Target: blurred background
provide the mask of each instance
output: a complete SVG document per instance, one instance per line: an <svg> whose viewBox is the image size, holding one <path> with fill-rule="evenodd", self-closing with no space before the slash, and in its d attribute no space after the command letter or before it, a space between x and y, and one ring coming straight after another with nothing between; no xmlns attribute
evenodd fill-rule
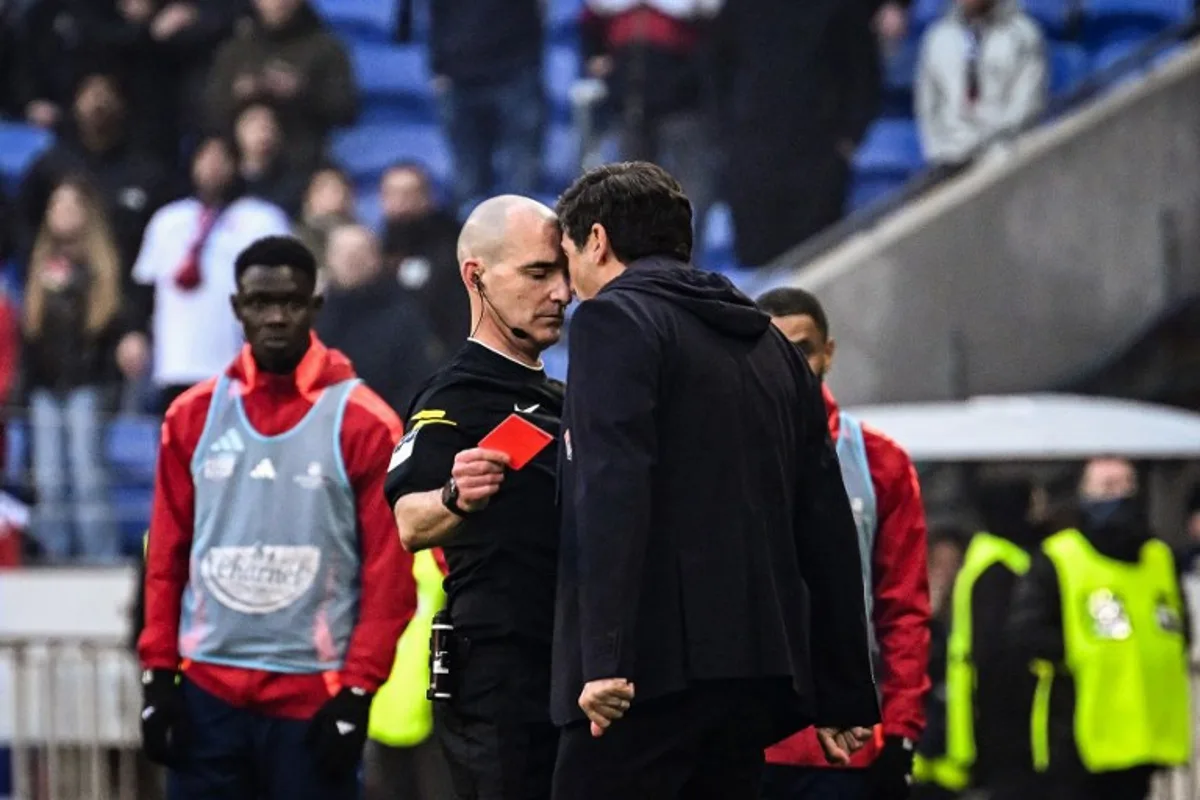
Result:
<svg viewBox="0 0 1200 800"><path fill-rule="evenodd" d="M1192 0L118 0L0 0L0 396L4 401L0 522L0 741L13 743L14 767L0 757L0 798L16 772L32 797L107 797L138 782L128 745L136 739L136 694L125 648L137 615L131 587L149 512L160 415L171 397L225 366L241 342L228 305L234 255L258 236L293 231L318 252L327 302L318 330L401 415L417 385L460 343L470 324L453 251L459 222L482 197L508 191L553 200L584 167L619 159L653 159L677 175L695 205L696 265L725 273L749 294L796 284L819 294L839 345L830 382L841 402L914 450L937 539L960 541L980 525L976 498L988 481L1020 472L1065 497L1081 460L1113 451L1135 459L1152 488L1157 529L1189 560L1200 543L1200 67ZM566 377L566 346L546 354L548 372ZM60 749L21 746L21 736L60 741ZM58 785L46 776L71 773L89 784ZM1093 418L1097 397L1124 402ZM985 398L1016 395L1005 411ZM938 449L947 437L970 445Z"/></svg>

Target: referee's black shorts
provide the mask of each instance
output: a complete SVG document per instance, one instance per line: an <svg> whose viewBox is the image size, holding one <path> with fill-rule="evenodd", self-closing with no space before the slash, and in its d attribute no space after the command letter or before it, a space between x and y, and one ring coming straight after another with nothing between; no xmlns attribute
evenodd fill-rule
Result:
<svg viewBox="0 0 1200 800"><path fill-rule="evenodd" d="M548 708L550 672L550 648L522 645L505 639L486 642L471 641L463 646L455 659L455 695L452 701L434 703L435 734L449 763L456 800L549 800L558 746L558 729L550 722Z"/></svg>

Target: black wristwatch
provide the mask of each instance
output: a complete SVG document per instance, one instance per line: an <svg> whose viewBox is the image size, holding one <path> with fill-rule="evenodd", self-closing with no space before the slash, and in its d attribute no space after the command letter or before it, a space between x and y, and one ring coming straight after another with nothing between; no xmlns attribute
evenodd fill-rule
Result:
<svg viewBox="0 0 1200 800"><path fill-rule="evenodd" d="M452 476L443 486L441 497L443 505L451 512L457 516L464 518L473 513L462 508L458 505L459 495L459 490L455 480Z"/></svg>

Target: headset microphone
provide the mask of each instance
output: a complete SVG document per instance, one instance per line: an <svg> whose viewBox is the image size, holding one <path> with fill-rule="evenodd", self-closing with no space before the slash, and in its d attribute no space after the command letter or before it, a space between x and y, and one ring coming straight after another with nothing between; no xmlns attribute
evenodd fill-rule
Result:
<svg viewBox="0 0 1200 800"><path fill-rule="evenodd" d="M520 328L509 325L487 296L480 277L477 273L473 275L473 282L480 295L481 299L485 302L499 322L510 331L515 338L522 340L528 340L532 338L528 332Z"/></svg>

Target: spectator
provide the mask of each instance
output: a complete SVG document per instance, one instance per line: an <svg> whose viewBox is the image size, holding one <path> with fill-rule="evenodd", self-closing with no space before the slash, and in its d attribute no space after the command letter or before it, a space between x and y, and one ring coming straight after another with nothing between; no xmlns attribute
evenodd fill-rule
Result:
<svg viewBox="0 0 1200 800"><path fill-rule="evenodd" d="M459 225L452 215L437 206L428 173L417 163L399 163L386 170L381 180L380 193L384 224L384 251L386 263L395 268L399 283L416 305L429 311L434 334L445 352L451 352L469 331L470 313L459 270L456 251Z"/></svg>
<svg viewBox="0 0 1200 800"><path fill-rule="evenodd" d="M718 167L712 142L711 93L705 56L712 19L725 0L685 0L681 2L643 2L639 0L588 0L582 24L585 70L590 77L607 80L612 112L617 115L622 160L647 160L661 164L676 176L692 201L697 246L693 256L703 253L704 221L714 200Z"/></svg>
<svg viewBox="0 0 1200 800"><path fill-rule="evenodd" d="M512 193L530 196L536 194L540 183L545 115L545 99L541 73L543 37L540 0L430 0L430 58L442 123L456 162L454 200L463 212L490 194ZM410 18L415 0L401 0L401 19Z"/></svg>
<svg viewBox="0 0 1200 800"><path fill-rule="evenodd" d="M251 102L239 113L234 128L240 159L239 172L245 184L246 193L275 204L293 217L299 213L302 197L308 182L305 171L287 163L282 150L282 136L276 113L270 105L262 102Z"/></svg>
<svg viewBox="0 0 1200 800"><path fill-rule="evenodd" d="M326 244L329 232L338 226L356 223L355 200L353 185L347 175L337 167L325 166L317 170L312 177L305 193L297 234L316 257L323 280L326 260Z"/></svg>
<svg viewBox="0 0 1200 800"><path fill-rule="evenodd" d="M132 134L136 142L174 170L180 159L181 134L197 131L201 122L190 99L199 95L214 51L232 30L241 2L236 0L92 0L93 9L88 24L88 40L91 45L101 49L110 63L121 64L128 83L134 128Z"/></svg>
<svg viewBox="0 0 1200 800"><path fill-rule="evenodd" d="M236 255L255 241L266 236L288 234L290 223L281 209L258 199L243 197L233 143L214 135L203 140L192 158L193 195L161 208L150 223L132 275L135 281L152 290L151 299L132 315L136 329L123 336L116 355L122 372L131 379L143 376L149 363L149 342L147 332L153 319L153 382L162 392L163 408L191 385L223 370L241 348L241 334L228 300L235 290L233 263Z"/></svg>
<svg viewBox="0 0 1200 800"><path fill-rule="evenodd" d="M346 52L340 41L326 29L306 0L254 0L255 19L249 21L217 53L206 91L205 102L210 123L223 130L232 125L238 106L254 99L266 99L276 104L284 136L287 161L296 166L313 167L323 152L327 135L332 128L352 124L358 113L357 89Z"/></svg>
<svg viewBox="0 0 1200 800"><path fill-rule="evenodd" d="M875 115L880 101L882 82L878 42L870 24L878 3L873 0L744 0L726 4L715 26L719 91L727 133L727 191L736 230L736 257L745 267L762 266L841 218L849 184L851 158ZM773 59L770 68L764 68L763 54L787 54Z"/></svg>
<svg viewBox="0 0 1200 800"><path fill-rule="evenodd" d="M332 230L328 242L328 287L325 293L325 304L317 321L317 334L328 346L343 352L355 366L358 376L399 414L405 414L418 389L432 373L440 356L423 311L405 295L393 274L385 271L377 239L367 228L359 225L345 225Z"/></svg>
<svg viewBox="0 0 1200 800"><path fill-rule="evenodd" d="M1047 100L1048 71L1044 40L1036 23L1021 8L1018 0L957 0L944 17L930 28L922 42L915 89L915 110L925 157L932 164L957 164L969 160L981 145L996 135L1012 131L1041 112Z"/></svg>
<svg viewBox="0 0 1200 800"><path fill-rule="evenodd" d="M86 36L89 10L87 0L36 0L26 13L17 38L19 67L17 94L26 121L41 128L55 129L62 120L70 104L73 91L87 57Z"/></svg>
<svg viewBox="0 0 1200 800"><path fill-rule="evenodd" d="M102 446L104 391L114 377L113 350L120 303L121 266L118 250L98 193L79 177L68 177L53 190L44 223L34 245L26 288L24 318L26 387L29 391L34 479L38 497L37 522L33 531L46 557L60 562L76 555L97 562L116 560L120 553L117 528L108 502Z"/></svg>
<svg viewBox="0 0 1200 800"><path fill-rule="evenodd" d="M105 212L113 227L122 264L131 264L136 255L145 227L151 216L168 197L168 176L162 166L131 143L128 134L125 95L112 74L94 73L82 78L75 95L73 123L56 144L35 162L19 189L18 202L19 245L22 253L27 254L44 215L51 191L68 174L83 174L96 186L105 203Z"/></svg>

